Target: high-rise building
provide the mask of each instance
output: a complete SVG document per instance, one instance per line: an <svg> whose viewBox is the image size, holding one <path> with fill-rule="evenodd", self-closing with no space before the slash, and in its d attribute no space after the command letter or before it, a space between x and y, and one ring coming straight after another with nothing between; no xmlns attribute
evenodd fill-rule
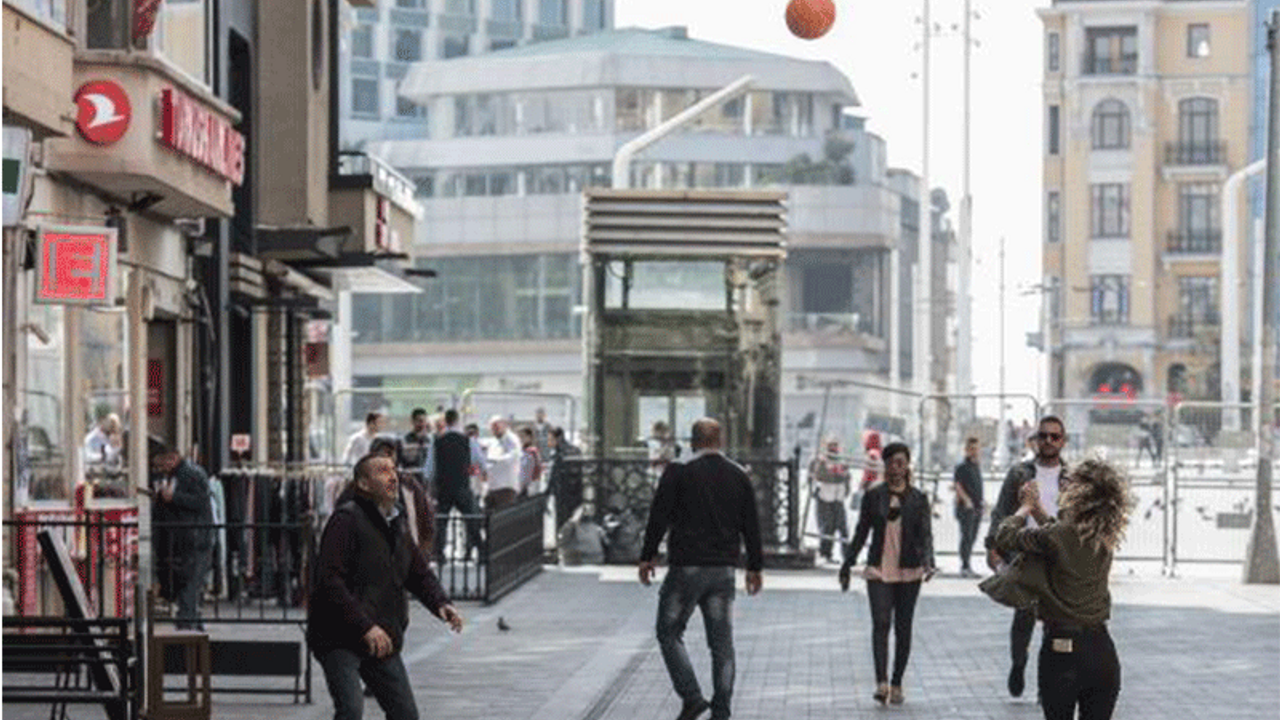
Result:
<svg viewBox="0 0 1280 720"><path fill-rule="evenodd" d="M1045 31L1043 252L1046 293L1051 398L1073 399L1099 397L1215 399L1221 395L1220 332L1223 316L1242 317L1247 305L1242 293L1237 307L1222 307L1220 281L1224 261L1235 264L1238 277L1245 277L1247 243L1240 241L1238 255L1223 259L1222 184L1254 156L1250 114L1252 104L1251 11L1246 0L1205 3L1186 0L1092 2L1059 0L1039 12ZM1237 223L1246 227L1247 203L1240 202Z"/></svg>

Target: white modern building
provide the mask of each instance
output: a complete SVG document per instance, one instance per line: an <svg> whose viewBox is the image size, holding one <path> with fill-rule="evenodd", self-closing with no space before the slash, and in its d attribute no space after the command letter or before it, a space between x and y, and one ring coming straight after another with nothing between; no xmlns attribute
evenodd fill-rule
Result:
<svg viewBox="0 0 1280 720"><path fill-rule="evenodd" d="M899 270L900 386L910 387L913 292L918 186L916 176L886 168L884 142L848 112L859 100L848 78L828 64L688 39L683 28L612 30L443 61L427 60L410 68L394 101L418 106L424 121L400 138L366 142L362 149L387 161L415 182L424 211L413 253L419 264L439 272L420 295L355 296L353 307L355 385L365 387L434 387L580 396L582 389L579 247L583 188L610 184L612 159L620 146L744 75L754 77L752 88L637 155L630 168L632 187L671 188L781 187L789 192L783 368L787 443L810 442L821 420L826 380L889 386L894 266ZM834 387L826 405L825 430L855 443L865 426L903 429L886 392L846 384ZM949 366L948 300L933 317L935 387L943 387ZM941 218L935 219L935 298L947 298L950 230ZM897 415L913 416L915 402L903 402Z"/></svg>

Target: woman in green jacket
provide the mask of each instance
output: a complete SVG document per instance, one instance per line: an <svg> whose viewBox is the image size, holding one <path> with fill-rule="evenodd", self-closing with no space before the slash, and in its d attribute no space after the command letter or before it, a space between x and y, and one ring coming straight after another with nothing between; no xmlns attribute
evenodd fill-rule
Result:
<svg viewBox="0 0 1280 720"><path fill-rule="evenodd" d="M1073 719L1078 706L1080 720L1105 720L1111 717L1119 694L1122 668L1106 626L1111 604L1108 583L1112 561L1128 521L1131 502L1126 481L1116 468L1100 460L1090 459L1077 466L1062 484L1057 521L1052 520L1041 506L1035 481L1025 484L1018 493L1021 505L1016 513L1003 521L996 534L995 547L1004 553L1027 553L1043 563L1044 581L1031 585L1037 615L1044 624L1038 679L1045 720ZM1026 527L1028 517L1034 517L1040 527Z"/></svg>

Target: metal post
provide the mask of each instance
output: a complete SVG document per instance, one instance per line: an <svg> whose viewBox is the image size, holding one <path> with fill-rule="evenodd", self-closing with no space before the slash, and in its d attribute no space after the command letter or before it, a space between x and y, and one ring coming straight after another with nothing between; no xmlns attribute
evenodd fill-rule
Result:
<svg viewBox="0 0 1280 720"><path fill-rule="evenodd" d="M1243 581L1247 583L1280 584L1280 561L1278 557L1272 509L1271 490L1272 463L1274 455L1274 410L1277 339L1276 317L1277 305L1277 234L1280 230L1280 107L1280 50L1277 46L1277 35L1280 31L1280 10L1274 10L1266 32L1271 60L1271 76L1268 121L1268 159L1266 190L1266 219L1264 271L1265 284L1263 309L1263 352L1261 393L1257 399L1258 463L1254 523L1248 545Z"/></svg>
<svg viewBox="0 0 1280 720"><path fill-rule="evenodd" d="M1222 237L1222 258L1220 275L1222 332L1220 345L1221 395L1225 403L1240 403L1240 327L1243 317L1239 310L1238 290L1240 232L1239 213L1240 190L1246 180L1264 170L1267 161L1259 160L1232 174L1223 185L1221 201ZM1239 430L1245 421L1243 409L1227 412L1224 418L1224 427L1231 430Z"/></svg>
<svg viewBox="0 0 1280 720"><path fill-rule="evenodd" d="M1007 447L1007 439L1003 437L1005 421L1006 366L1005 305L1005 238L1001 236L999 248L999 348L999 402L998 421L996 433L997 441L994 457L1000 457L1000 447ZM1016 461L1016 457L1009 457L1008 462Z"/></svg>
<svg viewBox="0 0 1280 720"><path fill-rule="evenodd" d="M970 184L971 154L971 23L972 17L971 0L965 0L964 38L963 123L963 161L962 194L960 206L960 222L958 284L956 382L955 392L961 395L972 392L972 366L970 281L972 256L972 200ZM969 404L961 406L959 417L962 425L972 419L977 409Z"/></svg>
<svg viewBox="0 0 1280 720"><path fill-rule="evenodd" d="M931 0L923 0L922 28L922 150L919 201L918 259L917 296L913 316L917 318L915 325L920 330L914 344L915 386L922 397L933 393L931 348L932 334L932 216L929 163L930 78ZM927 451L930 430L928 418L922 417L921 447ZM926 463L928 458L923 454L917 463Z"/></svg>

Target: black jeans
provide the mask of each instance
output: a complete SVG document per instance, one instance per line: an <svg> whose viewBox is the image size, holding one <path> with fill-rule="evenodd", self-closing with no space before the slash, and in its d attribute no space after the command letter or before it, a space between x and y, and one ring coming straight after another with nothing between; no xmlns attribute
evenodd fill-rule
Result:
<svg viewBox="0 0 1280 720"><path fill-rule="evenodd" d="M884 683L888 678L888 637L891 623L894 629L895 641L894 666L891 685L901 686L911 648L913 614L921 586L921 581L898 583L886 583L875 580L867 580L867 590L873 623L872 646L877 684Z"/></svg>
<svg viewBox="0 0 1280 720"><path fill-rule="evenodd" d="M956 507L956 517L959 525L960 535L959 552L962 569L971 569L970 562L972 551L981 521L981 513L975 508L960 506Z"/></svg>
<svg viewBox="0 0 1280 720"><path fill-rule="evenodd" d="M683 641L683 634L695 606L701 610L712 659L712 680L714 693L711 702L712 719L721 720L729 718L735 674L735 659L732 629L732 608L735 595L734 579L735 573L733 566L675 566L669 568L660 591L656 628L656 632L663 658L676 692L687 705L704 698Z"/></svg>
<svg viewBox="0 0 1280 720"><path fill-rule="evenodd" d="M817 506L819 531L823 536L820 540L820 555L831 560L834 536L840 537L839 547L843 548L849 536L846 513L842 501L828 502L819 500Z"/></svg>
<svg viewBox="0 0 1280 720"><path fill-rule="evenodd" d="M344 649L333 649L318 655L334 706L334 720L360 720L363 714L364 702L361 679L367 684L388 720L418 720L419 715L404 665L399 652L381 660Z"/></svg>
<svg viewBox="0 0 1280 720"><path fill-rule="evenodd" d="M175 597L177 607L175 627L179 629L188 629L203 630L200 618L201 603L206 585L206 578L212 566L212 554L210 548L200 548L183 557L173 559L176 570L174 575Z"/></svg>
<svg viewBox="0 0 1280 720"><path fill-rule="evenodd" d="M444 558L446 547L450 540L448 533L450 511L455 508L464 516L463 521L465 525L467 538L465 553L458 553L457 543L454 543L453 557L457 559L468 556L472 549L481 547L481 526L480 509L476 499L469 488L438 488L436 500L436 525L435 552L438 558Z"/></svg>
<svg viewBox="0 0 1280 720"><path fill-rule="evenodd" d="M1010 646L1012 663L1016 667L1025 669L1028 660L1030 643L1035 629L1036 620L1033 610L1016 610L1014 616L1010 632Z"/></svg>
<svg viewBox="0 0 1280 720"><path fill-rule="evenodd" d="M1068 632L1046 625L1039 657L1038 678L1042 708L1046 720L1073 720L1079 707L1079 720L1110 720L1116 704L1121 684L1121 669L1117 653L1105 626Z"/></svg>

